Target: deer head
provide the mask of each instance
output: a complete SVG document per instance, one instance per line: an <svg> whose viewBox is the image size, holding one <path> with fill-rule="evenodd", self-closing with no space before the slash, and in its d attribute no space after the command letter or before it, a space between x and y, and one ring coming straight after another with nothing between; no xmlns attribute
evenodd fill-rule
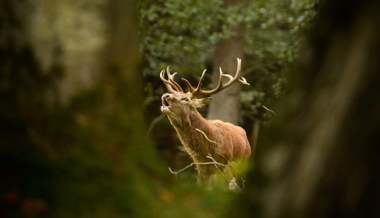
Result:
<svg viewBox="0 0 380 218"><path fill-rule="evenodd" d="M219 78L217 84L215 88L210 90L206 90L202 89L202 85L205 77L206 68L202 73L197 86L193 86L187 79L181 78L182 82L183 80L187 86L187 91L185 92L179 84L175 81L174 76L178 73L171 73L169 68L160 72L160 77L167 89L168 93L163 94L161 99L162 101L161 111L165 114L172 120L176 122L180 122L184 119L186 115L192 112L205 105L205 101L212 95L217 93L233 84L236 80L246 84L246 80L240 76L241 68L241 59L237 58L237 66L236 71L234 76L227 74L223 73L222 69L219 67ZM229 80L223 83L223 78L227 78Z"/></svg>

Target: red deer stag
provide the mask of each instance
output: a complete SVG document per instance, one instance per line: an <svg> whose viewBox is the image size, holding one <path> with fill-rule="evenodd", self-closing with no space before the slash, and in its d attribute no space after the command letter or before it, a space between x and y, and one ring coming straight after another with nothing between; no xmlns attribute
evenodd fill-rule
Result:
<svg viewBox="0 0 380 218"><path fill-rule="evenodd" d="M179 138L185 150L191 157L195 163L210 162L210 158L219 163L226 164L230 161L238 159L248 159L251 153L251 149L244 129L238 126L219 120L206 120L196 109L203 106L205 99L218 92L228 87L237 81L247 84L244 78L240 77L241 65L241 61L238 57L236 72L234 76L222 72L221 68L219 68L220 73L218 82L215 88L211 90L202 90L202 85L206 70L204 70L196 87L192 86L188 80L181 78L187 86L187 93L181 87L174 79L175 73L171 74L169 68L160 72L160 77L167 89L168 93L163 94L161 99L162 101L161 112L165 114L176 131ZM216 169L214 165L207 165L195 164L199 176L201 180L205 181L213 174ZM223 77L228 78L227 82L223 83Z"/></svg>

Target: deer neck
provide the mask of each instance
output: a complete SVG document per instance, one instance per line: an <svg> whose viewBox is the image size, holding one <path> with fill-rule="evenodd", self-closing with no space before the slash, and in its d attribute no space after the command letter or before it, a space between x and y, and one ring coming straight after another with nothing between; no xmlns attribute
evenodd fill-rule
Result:
<svg viewBox="0 0 380 218"><path fill-rule="evenodd" d="M207 135L210 133L210 127L208 121L196 110L191 112L184 117L180 120L174 120L169 117L171 123L175 129L180 140L185 150L191 157L194 163L209 162L210 160L206 156L210 154L209 148L210 144L199 131L200 130ZM211 175L214 170L215 166L197 165L196 164L196 168L201 180L207 179L209 175Z"/></svg>
<svg viewBox="0 0 380 218"><path fill-rule="evenodd" d="M205 141L203 136L198 132L200 130L207 134L209 133L209 125L207 120L196 110L194 110L187 114L179 120L175 121L169 118L172 125L175 129L180 140L185 149L190 155L194 161L202 161L207 154L204 150L204 146L207 142Z"/></svg>
<svg viewBox="0 0 380 218"><path fill-rule="evenodd" d="M207 120L196 110L195 110L186 114L179 119L175 119L170 117L168 117L171 124L175 129L178 135L187 135L193 132L197 128L204 129L207 124Z"/></svg>

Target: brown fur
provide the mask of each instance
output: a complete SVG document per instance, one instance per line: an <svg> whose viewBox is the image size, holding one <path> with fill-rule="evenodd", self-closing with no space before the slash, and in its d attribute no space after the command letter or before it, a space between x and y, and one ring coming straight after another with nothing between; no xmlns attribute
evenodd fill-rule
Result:
<svg viewBox="0 0 380 218"><path fill-rule="evenodd" d="M175 129L180 140L186 151L196 163L211 161L205 156L210 155L218 162L226 164L232 160L245 158L249 158L251 153L251 149L244 129L236 125L218 120L207 120L193 107L191 105L181 104L174 95L169 101L170 103L170 107L174 107L174 113L162 111L167 114L170 122ZM213 174L216 168L212 165L197 165L197 170L201 179L206 179ZM205 135L198 131L201 130Z"/></svg>
<svg viewBox="0 0 380 218"><path fill-rule="evenodd" d="M230 161L243 158L249 158L251 153L251 149L244 129L236 125L218 120L205 120L196 109L203 106L205 101L212 95L228 87L235 82L239 81L244 84L248 84L245 78L240 76L241 66L241 59L237 58L237 67L235 75L224 74L220 68L219 80L216 87L211 90L205 90L201 89L206 70L204 70L196 87L193 87L188 80L182 78L188 88L188 92L184 92L182 88L174 79L175 73L171 74L169 68L160 72L160 77L169 92L162 95L162 102L161 111L168 116L170 122L175 129L179 138L185 149L195 163L210 162L209 156L219 163L226 164ZM198 173L201 179L207 179L212 175L216 168L214 165L196 165ZM228 82L222 83L222 77L228 78Z"/></svg>

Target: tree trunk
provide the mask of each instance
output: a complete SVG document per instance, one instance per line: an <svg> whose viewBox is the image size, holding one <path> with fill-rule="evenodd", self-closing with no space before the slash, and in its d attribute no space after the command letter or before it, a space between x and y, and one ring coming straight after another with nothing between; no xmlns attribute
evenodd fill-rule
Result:
<svg viewBox="0 0 380 218"><path fill-rule="evenodd" d="M39 62L45 72L49 72L50 70L57 61L62 65L64 72L61 76L58 86L58 95L60 103L66 103L73 97L79 93L94 86L98 79L103 62L99 61L101 53L106 41L105 34L105 22L103 14L103 8L106 4L106 0L99 0L95 1L89 0L81 0L77 1L69 0L56 1L44 0L37 0L33 2L33 8L28 30L31 37L31 42ZM91 3L92 7L83 8L84 5L90 5Z"/></svg>
<svg viewBox="0 0 380 218"><path fill-rule="evenodd" d="M252 156L255 155L256 151L256 146L258 142L258 140L260 129L260 121L256 120L257 121L254 121L251 133L250 142L251 147L252 151Z"/></svg>
<svg viewBox="0 0 380 218"><path fill-rule="evenodd" d="M236 58L242 58L242 64L244 67L244 28L242 23L235 28L235 35L229 39L223 41L218 44L215 51L214 61L213 84L216 85L219 77L219 67L221 67L225 73L233 74L236 69ZM238 122L240 109L240 84L235 84L227 89L222 91L218 94L214 95L209 107L208 116L209 119L218 119L236 124ZM224 4L229 5L242 3L245 1L239 0L226 0Z"/></svg>

